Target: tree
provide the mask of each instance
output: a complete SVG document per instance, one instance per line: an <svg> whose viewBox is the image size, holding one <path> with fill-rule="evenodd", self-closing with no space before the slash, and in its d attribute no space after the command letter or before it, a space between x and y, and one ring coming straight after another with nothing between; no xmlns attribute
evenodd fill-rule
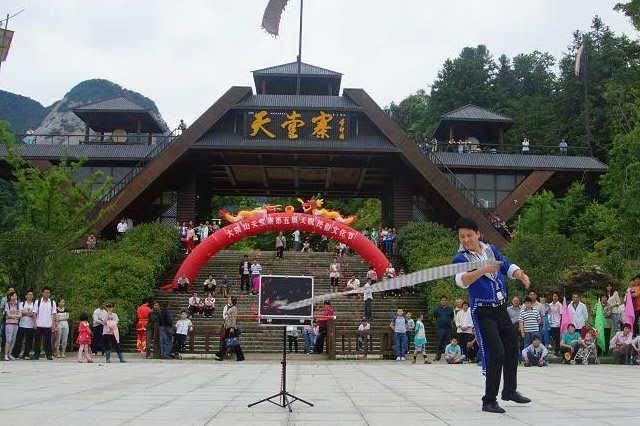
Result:
<svg viewBox="0 0 640 426"><path fill-rule="evenodd" d="M636 30L640 31L640 0L632 0L625 3L618 3L614 8L614 10L623 12L627 17L629 17Z"/></svg>

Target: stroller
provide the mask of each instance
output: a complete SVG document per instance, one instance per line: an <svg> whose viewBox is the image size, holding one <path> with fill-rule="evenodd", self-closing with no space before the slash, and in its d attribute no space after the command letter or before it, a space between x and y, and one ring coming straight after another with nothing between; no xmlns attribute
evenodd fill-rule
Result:
<svg viewBox="0 0 640 426"><path fill-rule="evenodd" d="M575 365L579 360L583 365L587 365L591 359L595 364L600 364L600 362L596 348L591 348L590 345L586 347L583 346L582 341L578 349L574 358L570 363ZM597 330L589 326L586 326L581 329L581 336L583 340L587 332L591 332L593 342L595 342L598 334Z"/></svg>

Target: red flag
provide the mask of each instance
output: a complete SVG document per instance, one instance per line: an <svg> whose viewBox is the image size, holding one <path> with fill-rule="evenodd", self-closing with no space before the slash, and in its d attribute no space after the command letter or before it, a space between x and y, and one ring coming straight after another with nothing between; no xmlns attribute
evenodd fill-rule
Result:
<svg viewBox="0 0 640 426"><path fill-rule="evenodd" d="M563 297L563 305L561 319L560 333L563 334L567 331L568 326L571 322L571 321L568 308L566 301L566 297Z"/></svg>
<svg viewBox="0 0 640 426"><path fill-rule="evenodd" d="M263 16L262 24L262 28L270 34L274 36L279 36L279 26L282 14L289 0L269 0Z"/></svg>
<svg viewBox="0 0 640 426"><path fill-rule="evenodd" d="M575 68L575 75L578 76L580 75L580 71L581 59L584 49L584 43L582 43L579 48L576 55Z"/></svg>

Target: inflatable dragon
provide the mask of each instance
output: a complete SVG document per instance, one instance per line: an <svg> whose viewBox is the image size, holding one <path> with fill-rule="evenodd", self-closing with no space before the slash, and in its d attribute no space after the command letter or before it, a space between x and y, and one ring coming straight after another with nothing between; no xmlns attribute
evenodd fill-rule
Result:
<svg viewBox="0 0 640 426"><path fill-rule="evenodd" d="M252 216L278 212L281 210L282 205L263 205L256 208L252 210L241 210L235 215L223 209L219 209L219 217L231 223L238 222Z"/></svg>
<svg viewBox="0 0 640 426"><path fill-rule="evenodd" d="M323 206L324 200L319 198L317 199L313 198L305 202L299 198L297 200L301 205L303 209L304 213L311 214L315 216L320 216L337 221L346 225L349 225L356 222L358 218L354 216L343 217L339 211L328 210L321 207Z"/></svg>

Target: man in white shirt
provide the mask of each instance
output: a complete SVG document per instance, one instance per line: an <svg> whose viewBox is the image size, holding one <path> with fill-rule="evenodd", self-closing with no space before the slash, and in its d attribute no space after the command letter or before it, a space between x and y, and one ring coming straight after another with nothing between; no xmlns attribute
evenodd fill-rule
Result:
<svg viewBox="0 0 640 426"><path fill-rule="evenodd" d="M34 311L36 315L35 324L36 322L36 328L34 344L34 360L39 360L42 343L44 339L45 353L48 360L53 360L51 335L52 329L56 328L55 320L56 308L56 304L50 297L51 292L49 286L44 286L42 292L42 298L35 302Z"/></svg>
<svg viewBox="0 0 640 426"><path fill-rule="evenodd" d="M562 304L559 300L559 292L553 292L552 296L552 300L549 306L549 314L550 334L552 339L554 343L554 352L555 356L560 356L560 331L562 312Z"/></svg>
<svg viewBox="0 0 640 426"><path fill-rule="evenodd" d="M364 301L364 317L370 322L372 315L372 308L373 292L371 288L371 280L367 278L367 281L364 287L363 297Z"/></svg>
<svg viewBox="0 0 640 426"><path fill-rule="evenodd" d="M25 301L19 303L19 310L22 315L19 321L19 326L15 344L13 348L12 355L16 359L20 358L20 352L22 348L22 342L25 341L24 350L22 359L28 360L32 347L35 324L34 320L35 316L34 309L33 292L28 290L25 296Z"/></svg>
<svg viewBox="0 0 640 426"><path fill-rule="evenodd" d="M119 235L124 235L126 232L128 228L128 225L125 218L122 218L120 222L117 225L117 231Z"/></svg>
<svg viewBox="0 0 640 426"><path fill-rule="evenodd" d="M92 315L92 329L93 333L92 340L92 349L94 356L100 351L104 356L104 345L102 336L103 326L103 321L107 314L106 309L106 301L102 300L100 303L99 307L95 309Z"/></svg>
<svg viewBox="0 0 640 426"><path fill-rule="evenodd" d="M455 324L457 329L457 333L458 341L464 355L468 358L467 349L467 343L471 341L473 334L473 324L468 302L464 301L462 304L462 309L458 311L455 317Z"/></svg>
<svg viewBox="0 0 640 426"><path fill-rule="evenodd" d="M581 302L579 294L575 293L572 296L572 303L568 307L569 314L570 318L570 322L573 323L578 331L582 329L586 323L588 318L588 312L585 304Z"/></svg>
<svg viewBox="0 0 640 426"><path fill-rule="evenodd" d="M300 251L301 247L300 240L300 232L299 230L295 230L292 234L294 243L294 251L296 252Z"/></svg>

